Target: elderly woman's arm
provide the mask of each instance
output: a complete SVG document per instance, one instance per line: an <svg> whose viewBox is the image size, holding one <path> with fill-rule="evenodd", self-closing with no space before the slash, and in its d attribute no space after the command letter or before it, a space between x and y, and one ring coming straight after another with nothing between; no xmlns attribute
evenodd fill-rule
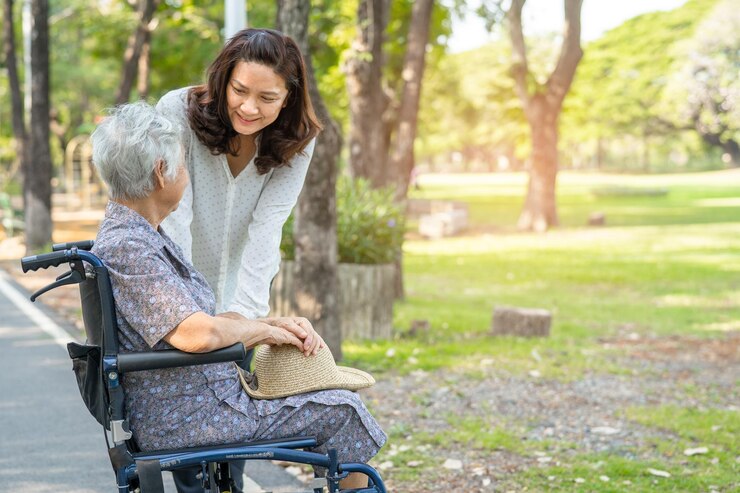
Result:
<svg viewBox="0 0 740 493"><path fill-rule="evenodd" d="M233 345L241 341L248 349L260 344L278 345L291 344L304 351L304 343L302 339L306 338L307 333L299 327L279 327L255 320L237 319L226 316L211 316L201 311L192 314L179 323L174 329L164 336L163 340L178 349L186 352L197 353L208 352Z"/></svg>

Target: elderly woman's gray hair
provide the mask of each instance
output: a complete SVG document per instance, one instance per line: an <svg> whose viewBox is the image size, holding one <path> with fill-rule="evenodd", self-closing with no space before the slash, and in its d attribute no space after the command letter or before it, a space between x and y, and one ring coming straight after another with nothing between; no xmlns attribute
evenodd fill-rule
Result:
<svg viewBox="0 0 740 493"><path fill-rule="evenodd" d="M152 192L154 185L154 169L161 161L164 165L164 176L166 180L174 180L184 157L183 144L181 140L181 129L178 124L170 120L144 101L119 106L111 110L110 115L101 122L91 136L93 151L93 161L101 178L108 186L111 199L133 199L146 197Z"/></svg>

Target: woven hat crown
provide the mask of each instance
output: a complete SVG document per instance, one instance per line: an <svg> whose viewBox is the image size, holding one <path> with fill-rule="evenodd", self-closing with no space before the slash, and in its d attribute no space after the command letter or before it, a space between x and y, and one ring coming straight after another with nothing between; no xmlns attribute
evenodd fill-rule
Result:
<svg viewBox="0 0 740 493"><path fill-rule="evenodd" d="M328 347L322 348L316 355L306 356L297 348L291 345L260 347L256 352L253 379L240 374L244 388L250 396L261 399L279 398L318 390L339 389L356 390L374 385L375 381L368 373L352 368L337 366Z"/></svg>

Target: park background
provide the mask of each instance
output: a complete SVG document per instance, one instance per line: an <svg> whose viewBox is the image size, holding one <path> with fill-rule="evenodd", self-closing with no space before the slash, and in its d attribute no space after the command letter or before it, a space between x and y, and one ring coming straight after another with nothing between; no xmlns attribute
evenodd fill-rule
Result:
<svg viewBox="0 0 740 493"><path fill-rule="evenodd" d="M379 383L363 395L392 439L375 462L396 492L436 491L442 483L452 491L732 491L738 487L738 348L740 325L740 147L740 6L733 0L626 2L572 1L314 1L249 2L249 26L280 28L294 36L309 55L316 80L314 101L326 123L298 209L303 213L286 225L282 250L294 282L311 295L312 304L300 306L287 289L285 307L311 317L344 362L373 372ZM31 290L46 278L19 276L17 259L27 251L43 251L52 242L92 238L102 215L105 193L86 160L86 138L108 106L141 97L153 102L170 89L198 83L223 42L224 5L190 1L3 1L4 50L0 66L0 187L3 227L0 233L2 265ZM358 274L381 287L360 290L358 302L393 315L384 334L349 334L340 322L341 271L347 264L377 267L374 274ZM494 306L547 309L553 320L547 337L527 338L492 333ZM69 288L46 301L70 320L80 317L75 291ZM307 232L318 257L308 255L291 239Z"/></svg>

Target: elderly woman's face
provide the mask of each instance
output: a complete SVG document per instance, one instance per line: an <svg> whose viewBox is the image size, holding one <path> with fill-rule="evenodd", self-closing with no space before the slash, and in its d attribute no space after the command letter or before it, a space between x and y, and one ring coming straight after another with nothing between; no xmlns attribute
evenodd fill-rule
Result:
<svg viewBox="0 0 740 493"><path fill-rule="evenodd" d="M277 75L271 67L257 63L240 61L234 68L227 89L227 102L229 118L235 131L242 135L253 135L274 122L285 104L288 93L285 81L281 76Z"/></svg>

